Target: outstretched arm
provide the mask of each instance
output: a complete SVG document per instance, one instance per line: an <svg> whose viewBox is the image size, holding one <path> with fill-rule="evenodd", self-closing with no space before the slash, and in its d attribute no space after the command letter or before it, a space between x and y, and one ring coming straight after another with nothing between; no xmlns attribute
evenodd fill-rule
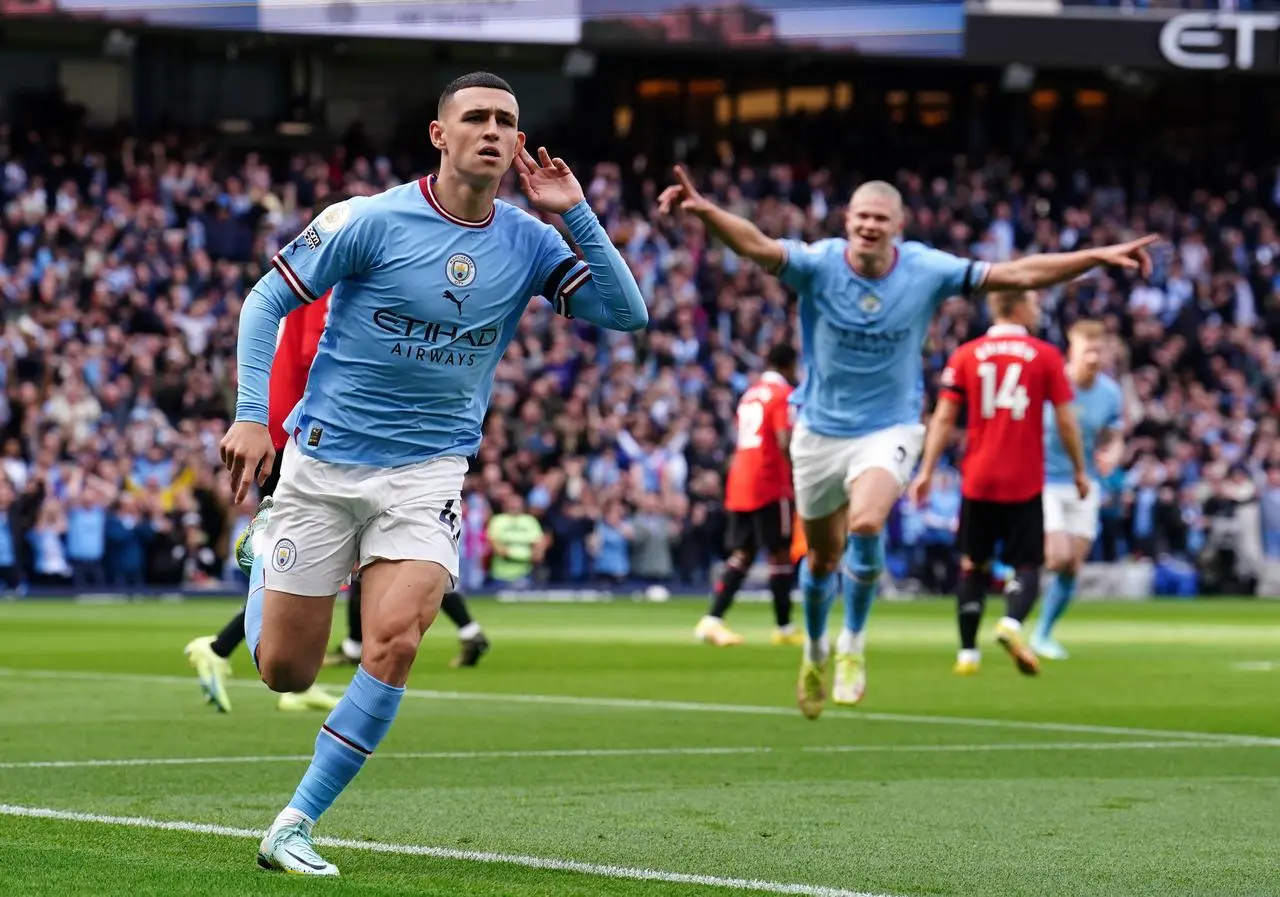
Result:
<svg viewBox="0 0 1280 897"><path fill-rule="evenodd" d="M698 216L711 231L737 254L751 259L772 273L777 273L786 261L788 253L781 242L767 236L751 222L720 208L699 193L683 166L676 165L674 171L678 183L665 189L659 197L659 213L668 214L675 207Z"/></svg>
<svg viewBox="0 0 1280 897"><path fill-rule="evenodd" d="M1065 282L1097 267L1114 266L1139 272L1144 277L1151 275L1152 262L1145 248L1160 239L1157 235L1149 235L1137 240L1109 246L1072 252L1036 254L1012 261L991 264L983 285L987 290L1037 289Z"/></svg>

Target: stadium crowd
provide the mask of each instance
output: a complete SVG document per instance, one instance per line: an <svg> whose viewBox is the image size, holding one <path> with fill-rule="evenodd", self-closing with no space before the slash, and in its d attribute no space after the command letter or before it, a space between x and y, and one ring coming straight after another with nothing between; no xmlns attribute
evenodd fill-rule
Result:
<svg viewBox="0 0 1280 897"><path fill-rule="evenodd" d="M234 406L237 314L243 298L282 243L294 238L324 197L375 193L415 175L385 158L344 151L298 155L276 168L257 155L205 156L190 142L120 138L103 151L10 132L0 123L0 289L5 307L0 363L0 573L10 587L214 587L238 577L231 546L256 500L233 506L216 450ZM651 309L651 328L642 334L607 334L554 315L546 302L534 302L498 371L483 446L468 478L463 533L463 586L474 589L489 580L588 583L639 580L700 587L724 552L723 474L733 444L735 404L773 342L795 338L794 310L779 283L708 240L696 221L658 217L653 202L665 179L611 162L575 166L592 204L631 263ZM945 178L902 169L895 178L909 209L908 238L989 260L1161 233L1150 281L1126 281L1113 271L1088 277L1045 295L1045 335L1056 342L1081 315L1101 318L1112 335L1108 368L1124 386L1128 434L1124 463L1107 478L1098 560L1148 556L1198 568L1202 591L1248 590L1238 559L1240 519L1249 520L1266 554L1280 559L1280 180L1273 171L1242 172L1228 190L1158 195L1072 170L1020 170L1009 159L990 157L975 168L960 160ZM708 195L775 235L816 239L842 231L842 204L851 186L830 173L777 163L760 167L721 166L696 172ZM948 586L959 503L957 476L943 474L926 508L901 505L890 524L890 566L896 578ZM944 305L924 349L930 394L948 353L986 324L982 307L957 298ZM532 543L532 562L489 564L493 532ZM501 196L524 206L513 179Z"/></svg>

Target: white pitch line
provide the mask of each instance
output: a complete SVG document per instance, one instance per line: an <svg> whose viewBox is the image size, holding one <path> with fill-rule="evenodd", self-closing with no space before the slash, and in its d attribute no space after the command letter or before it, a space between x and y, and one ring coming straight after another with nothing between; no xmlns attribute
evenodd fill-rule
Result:
<svg viewBox="0 0 1280 897"><path fill-rule="evenodd" d="M411 752L376 752L374 756L382 760L471 760L506 759L597 758L651 756L764 754L775 752L767 746L748 746L744 747L722 747L583 749ZM0 762L0 769L163 766L266 763L311 761L313 755L259 755L239 756L138 758Z"/></svg>
<svg viewBox="0 0 1280 897"><path fill-rule="evenodd" d="M1251 742L1163 741L1095 742L1035 742L967 744L897 745L826 745L779 748L764 746L568 749L483 751L397 752L376 753L379 760L443 760L619 758L653 756L720 756L800 753L813 754L879 753L910 754L1062 751L1189 750L1270 747L1278 745ZM199 757L174 757L22 761L0 762L0 769L49 769L277 763L311 761L311 754Z"/></svg>
<svg viewBox="0 0 1280 897"><path fill-rule="evenodd" d="M751 892L819 897L893 897L888 895L815 885L675 872L516 854L461 850L423 845L406 845L322 837L315 839L318 846L469 862L511 865L543 871L570 872L607 878L696 885ZM0 815L72 822L93 823L228 837L261 839L263 831L194 822L162 820L144 817L122 817L35 807L0 804Z"/></svg>
<svg viewBox="0 0 1280 897"><path fill-rule="evenodd" d="M1280 745L1280 738L1232 733L1216 733L1042 721L1032 721L866 711L838 711L826 713L824 718L834 720L912 724L1137 737L1152 739L1193 740L1261 745ZM786 707L651 699L558 695L472 692L408 689L405 697L431 700L594 707L618 709L797 717L797 711ZM178 685L194 689L195 677L142 674L82 672L0 668L0 675L16 678L102 682L129 682ZM261 682L249 680L231 680L227 686L262 688Z"/></svg>

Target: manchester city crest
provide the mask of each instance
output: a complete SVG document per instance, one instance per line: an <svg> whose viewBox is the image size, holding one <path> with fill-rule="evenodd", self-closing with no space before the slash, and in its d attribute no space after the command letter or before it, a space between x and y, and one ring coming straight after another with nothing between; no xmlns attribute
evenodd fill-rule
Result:
<svg viewBox="0 0 1280 897"><path fill-rule="evenodd" d="M464 253L456 253L449 258L446 264L446 275L448 279L454 286L461 287L469 286L476 278L476 265L472 258Z"/></svg>
<svg viewBox="0 0 1280 897"><path fill-rule="evenodd" d="M868 314L876 314L882 309L882 303L879 297L872 293L865 293L859 301L859 306L862 311Z"/></svg>
<svg viewBox="0 0 1280 897"><path fill-rule="evenodd" d="M297 550L294 542L287 538L282 538L275 545L272 555L272 565L275 570L282 573L292 568L296 562Z"/></svg>

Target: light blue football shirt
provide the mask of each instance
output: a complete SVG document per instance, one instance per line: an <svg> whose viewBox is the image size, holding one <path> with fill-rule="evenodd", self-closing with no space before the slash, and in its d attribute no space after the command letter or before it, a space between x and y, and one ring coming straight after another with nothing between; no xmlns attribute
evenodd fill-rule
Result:
<svg viewBox="0 0 1280 897"><path fill-rule="evenodd" d="M266 422L265 370L269 368L275 333L273 321L299 303L314 302L332 287L328 317L304 394L285 425L301 452L327 462L394 467L447 455L470 456L477 451L497 365L533 295L546 296L561 314L579 311L578 298L592 299L586 319L631 330L648 322L643 300L625 265L607 239L585 201L567 212L564 219L580 245L594 244L587 262L578 259L555 228L500 200L483 222L467 222L447 212L435 197L432 178L422 178L371 197L357 197L330 207L273 259L273 269L253 290L242 314L256 316L241 325L240 368L251 368L255 381L247 387L243 376L236 419ZM609 281L609 302L599 299Z"/></svg>
<svg viewBox="0 0 1280 897"><path fill-rule="evenodd" d="M1114 379L1100 372L1088 390L1071 381L1075 395L1071 406L1075 411L1081 430L1087 473L1095 481L1102 480L1096 465L1095 453L1099 436L1104 430L1121 428L1123 416L1123 398L1121 388ZM1046 404L1044 411L1045 421L1046 482L1052 484L1069 484L1074 482L1074 468L1061 442L1052 405Z"/></svg>
<svg viewBox="0 0 1280 897"><path fill-rule="evenodd" d="M832 437L858 437L899 425L920 422L924 393L922 350L932 318L943 301L952 296L967 296L980 288L989 270L987 263L960 258L913 241L897 244L895 263L884 276L874 279L859 276L848 262L846 239L827 239L811 244L788 240L781 241L787 253L779 277L799 295L799 316L802 335L802 360L807 375L799 392L800 421L813 432Z"/></svg>

